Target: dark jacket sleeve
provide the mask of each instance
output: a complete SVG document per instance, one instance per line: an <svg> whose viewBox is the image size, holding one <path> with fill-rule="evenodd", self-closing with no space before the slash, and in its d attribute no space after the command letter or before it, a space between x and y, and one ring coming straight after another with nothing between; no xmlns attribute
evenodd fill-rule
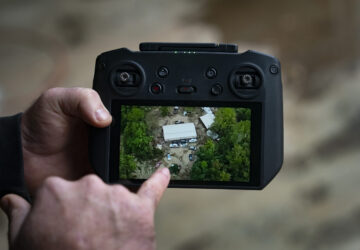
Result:
<svg viewBox="0 0 360 250"><path fill-rule="evenodd" d="M20 126L21 122L21 114L17 114L17 115L9 117L0 118L0 198L6 194L10 193L14 193L22 196L27 199L28 195L25 186L23 164L23 160L21 140L21 130Z"/></svg>

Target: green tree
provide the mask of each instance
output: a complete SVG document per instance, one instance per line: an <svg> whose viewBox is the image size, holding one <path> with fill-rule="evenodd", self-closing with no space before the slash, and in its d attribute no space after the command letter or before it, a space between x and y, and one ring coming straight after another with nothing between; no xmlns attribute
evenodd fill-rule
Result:
<svg viewBox="0 0 360 250"><path fill-rule="evenodd" d="M122 134L124 130L126 126L126 125L128 118L127 120L127 115L131 110L132 107L130 106L121 106L121 121L120 130Z"/></svg>
<svg viewBox="0 0 360 250"><path fill-rule="evenodd" d="M134 106L127 114L127 120L128 122L132 122L143 121L145 116L145 112L143 108L138 107Z"/></svg>
<svg viewBox="0 0 360 250"><path fill-rule="evenodd" d="M205 144L201 147L199 149L196 155L197 155L199 159L208 161L210 162L213 158L215 154L215 143L210 139L208 139Z"/></svg>
<svg viewBox="0 0 360 250"><path fill-rule="evenodd" d="M147 135L147 128L145 122L131 122L133 123L128 123L124 131L124 141L125 153L134 155L140 160L144 160L151 159L153 155L153 148L151 144L153 140L152 137Z"/></svg>
<svg viewBox="0 0 360 250"><path fill-rule="evenodd" d="M227 171L221 171L219 175L219 181L230 181L231 179L231 174L226 172Z"/></svg>
<svg viewBox="0 0 360 250"><path fill-rule="evenodd" d="M234 109L236 110L236 115L237 121L247 120L251 120L251 109L247 108L238 108Z"/></svg>
<svg viewBox="0 0 360 250"><path fill-rule="evenodd" d="M132 178L133 173L136 169L136 164L134 156L121 153L120 156L120 160L119 175L121 179L123 179Z"/></svg>
<svg viewBox="0 0 360 250"><path fill-rule="evenodd" d="M180 172L181 167L177 164L173 164L173 165L169 167L170 173L176 175Z"/></svg>
<svg viewBox="0 0 360 250"><path fill-rule="evenodd" d="M236 122L236 114L234 109L232 108L219 108L216 113L214 121L210 129L216 133L221 137L222 137L228 134L231 130L233 126Z"/></svg>
<svg viewBox="0 0 360 250"><path fill-rule="evenodd" d="M250 160L249 155L250 157L250 151L248 145L245 144L243 145L236 144L230 152L226 156L229 162L229 164L227 168L227 171L231 174L233 182L234 181L248 181L249 179Z"/></svg>
<svg viewBox="0 0 360 250"><path fill-rule="evenodd" d="M206 161L199 161L195 162L191 170L191 179L195 180L212 181L229 181L231 177L231 175L224 170L224 167L218 159L211 161L210 163Z"/></svg>
<svg viewBox="0 0 360 250"><path fill-rule="evenodd" d="M125 110L126 112L125 117L124 115L126 121L124 122L126 125L124 129L122 134L123 138L123 145L125 149L125 153L131 155L135 156L140 161L148 160L162 156L162 151L154 147L153 137L149 135L150 133L149 129L147 125L144 120L145 116L150 110L146 111L144 107L138 106L134 106L129 109Z"/></svg>
<svg viewBox="0 0 360 250"><path fill-rule="evenodd" d="M191 169L190 175L192 180L204 180L206 179L206 175L208 170L208 164L206 161L202 161L198 160L193 164L193 166Z"/></svg>
<svg viewBox="0 0 360 250"><path fill-rule="evenodd" d="M229 181L230 179L230 174L226 172L224 168L225 166L217 159L213 161L212 160L211 167L209 170L209 180L222 181Z"/></svg>
<svg viewBox="0 0 360 250"><path fill-rule="evenodd" d="M168 106L160 106L160 113L162 117L165 117L169 115L170 111Z"/></svg>
<svg viewBox="0 0 360 250"><path fill-rule="evenodd" d="M192 179L197 180L228 181L249 181L250 159L250 138L251 120L237 120L235 109L229 108L224 108L218 110L215 116L215 120L211 129L220 135L220 142L215 142L209 138L204 145L200 147L197 153L197 158L191 170L190 174ZM246 109L243 109L241 115L245 116L249 115Z"/></svg>
<svg viewBox="0 0 360 250"><path fill-rule="evenodd" d="M184 111L189 112L187 113L195 111L195 107L184 107Z"/></svg>
<svg viewBox="0 0 360 250"><path fill-rule="evenodd" d="M232 180L237 181L248 181L249 176L250 164L250 125L251 125L249 120L244 120L246 121L241 121L236 124L233 128L233 133L230 134L228 142L230 145L226 152L223 152L224 155L226 155L227 168L227 172L231 174Z"/></svg>

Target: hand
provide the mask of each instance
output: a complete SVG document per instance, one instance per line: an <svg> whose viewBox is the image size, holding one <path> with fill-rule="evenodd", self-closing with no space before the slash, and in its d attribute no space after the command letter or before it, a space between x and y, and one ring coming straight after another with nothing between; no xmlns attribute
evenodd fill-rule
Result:
<svg viewBox="0 0 360 250"><path fill-rule="evenodd" d="M67 181L58 177L49 177L38 191L32 208L25 200L16 195L9 195L2 197L1 206L8 216L9 220L9 241L11 249L21 250L25 249L52 250L69 249L73 250L84 249L88 250L97 249L108 250L123 249L150 250L155 249L154 214L157 205L170 180L170 174L167 167L156 171L140 188L136 195L120 185L106 185L96 175L89 175L75 182Z"/></svg>
<svg viewBox="0 0 360 250"><path fill-rule="evenodd" d="M90 165L88 158L88 129L85 123L97 127L107 127L111 122L111 116L102 103L98 94L94 90L81 88L55 88L46 91L22 116L21 126L25 181L30 194L34 195L44 180L50 176L58 176L70 180L75 180L92 171Z"/></svg>

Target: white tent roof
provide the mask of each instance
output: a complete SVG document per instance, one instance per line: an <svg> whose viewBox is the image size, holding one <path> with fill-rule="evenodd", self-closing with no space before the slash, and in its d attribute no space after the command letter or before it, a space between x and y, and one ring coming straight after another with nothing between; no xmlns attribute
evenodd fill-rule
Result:
<svg viewBox="0 0 360 250"><path fill-rule="evenodd" d="M202 108L205 113L208 114L213 114L210 107L204 107Z"/></svg>
<svg viewBox="0 0 360 250"><path fill-rule="evenodd" d="M167 141L196 138L197 136L196 131L194 123L185 123L181 124L178 124L162 126L164 135L164 140Z"/></svg>
<svg viewBox="0 0 360 250"><path fill-rule="evenodd" d="M209 129L214 121L215 117L214 114L210 113L212 114L207 114L203 116L200 117L200 118L202 122L206 128L207 129Z"/></svg>

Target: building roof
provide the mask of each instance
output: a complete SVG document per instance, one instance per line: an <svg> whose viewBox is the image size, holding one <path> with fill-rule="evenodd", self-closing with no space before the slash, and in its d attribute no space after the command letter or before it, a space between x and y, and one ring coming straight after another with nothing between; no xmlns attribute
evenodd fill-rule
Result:
<svg viewBox="0 0 360 250"><path fill-rule="evenodd" d="M213 114L210 107L202 107L203 111L207 114Z"/></svg>
<svg viewBox="0 0 360 250"><path fill-rule="evenodd" d="M164 140L167 141L177 140L186 139L196 138L198 136L197 135L194 123L184 123L182 124L178 124L168 125L162 126L164 136Z"/></svg>
<svg viewBox="0 0 360 250"><path fill-rule="evenodd" d="M214 140L215 140L219 138L219 135L216 133L210 130L207 130L206 134L208 134L206 135L210 137Z"/></svg>
<svg viewBox="0 0 360 250"><path fill-rule="evenodd" d="M207 129L209 129L213 123L215 118L214 114L210 113L212 114L209 113L205 115L200 117L200 119L206 128Z"/></svg>

